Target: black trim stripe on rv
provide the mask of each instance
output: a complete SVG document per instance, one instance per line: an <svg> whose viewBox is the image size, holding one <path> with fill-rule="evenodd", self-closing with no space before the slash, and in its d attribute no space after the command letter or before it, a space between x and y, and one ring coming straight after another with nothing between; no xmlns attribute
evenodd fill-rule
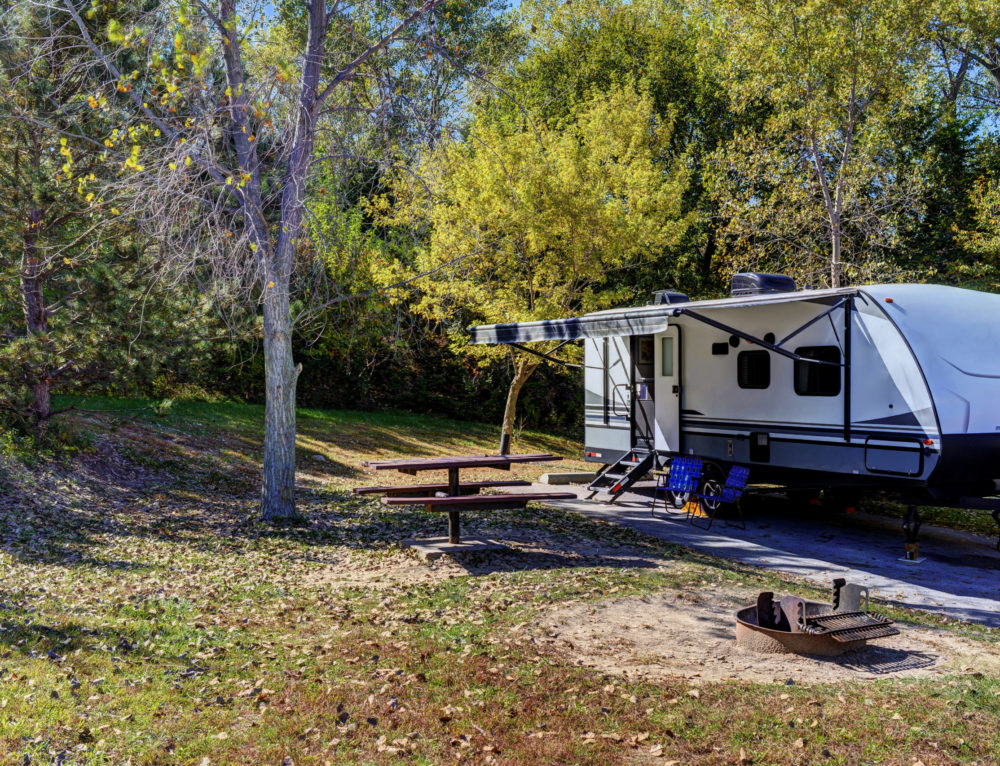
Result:
<svg viewBox="0 0 1000 766"><path fill-rule="evenodd" d="M843 438L843 433L839 431L836 438L826 438L822 437L810 438L787 436L772 431L767 433L771 443L814 445L821 444L844 449L859 450L864 450L868 448L867 440L873 437L852 431L852 441L846 442ZM907 444L878 444L877 449L888 451L915 452L918 448L923 450L924 446L910 437ZM741 434L714 432L688 431L685 435L716 439L740 437L747 438ZM789 470L800 470L792 466L779 466ZM892 474L916 476L921 474ZM880 435L876 437L881 441L884 438Z"/></svg>
<svg viewBox="0 0 1000 766"><path fill-rule="evenodd" d="M712 429L726 432L741 431L765 432L773 434L790 433L820 437L836 435L838 440L843 442L843 429L839 426L824 426L817 424L794 424L740 420L708 420L683 418L681 424L685 433L699 433L698 429ZM882 439L896 439L904 441L913 441L919 436L925 436L926 432L921 429L908 432L897 429L882 429L865 425L864 429L856 426L862 425L855 423L852 427L852 436L868 438L872 437ZM703 435L715 435L715 431L706 431Z"/></svg>

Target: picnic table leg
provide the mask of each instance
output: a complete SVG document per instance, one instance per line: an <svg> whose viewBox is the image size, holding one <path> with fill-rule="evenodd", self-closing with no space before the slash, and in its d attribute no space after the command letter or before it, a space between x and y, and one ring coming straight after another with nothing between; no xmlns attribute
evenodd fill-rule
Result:
<svg viewBox="0 0 1000 766"><path fill-rule="evenodd" d="M448 511L449 541L450 544L460 544L460 532L459 511Z"/></svg>
<svg viewBox="0 0 1000 766"><path fill-rule="evenodd" d="M448 494L454 497L459 495L460 484L459 479L459 469L455 467L448 469L448 477L449 489Z"/></svg>

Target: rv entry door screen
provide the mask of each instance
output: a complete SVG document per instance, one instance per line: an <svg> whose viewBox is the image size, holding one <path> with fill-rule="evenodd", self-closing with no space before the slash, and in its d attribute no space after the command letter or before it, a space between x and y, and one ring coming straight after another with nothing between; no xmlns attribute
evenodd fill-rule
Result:
<svg viewBox="0 0 1000 766"><path fill-rule="evenodd" d="M655 449L678 453L680 449L680 343L679 330L675 325L655 336L654 354L655 374L654 390L655 410Z"/></svg>

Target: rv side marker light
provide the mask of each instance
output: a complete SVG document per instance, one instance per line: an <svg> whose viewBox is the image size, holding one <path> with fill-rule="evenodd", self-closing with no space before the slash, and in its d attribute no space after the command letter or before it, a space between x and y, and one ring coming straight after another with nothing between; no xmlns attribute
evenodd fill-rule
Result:
<svg viewBox="0 0 1000 766"><path fill-rule="evenodd" d="M889 297L886 297L885 300L886 303L892 303L894 302L893 298Z"/></svg>
<svg viewBox="0 0 1000 766"><path fill-rule="evenodd" d="M586 452L585 455L587 457L595 457L599 458L602 457L602 453L596 452Z"/></svg>
<svg viewBox="0 0 1000 766"><path fill-rule="evenodd" d="M924 444L928 446L932 446L934 442L933 441L933 440L928 438L923 441Z"/></svg>

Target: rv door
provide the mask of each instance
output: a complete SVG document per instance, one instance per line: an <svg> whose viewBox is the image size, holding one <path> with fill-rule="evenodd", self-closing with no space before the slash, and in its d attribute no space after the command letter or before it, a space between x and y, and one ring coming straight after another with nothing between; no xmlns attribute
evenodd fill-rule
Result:
<svg viewBox="0 0 1000 766"><path fill-rule="evenodd" d="M680 452L680 336L678 327L668 327L664 332L655 336L655 449L670 452Z"/></svg>

